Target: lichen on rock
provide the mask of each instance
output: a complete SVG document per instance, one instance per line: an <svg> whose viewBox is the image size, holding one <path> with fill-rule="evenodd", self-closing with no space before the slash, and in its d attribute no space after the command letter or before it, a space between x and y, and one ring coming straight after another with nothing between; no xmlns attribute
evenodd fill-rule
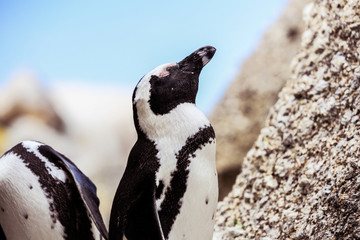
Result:
<svg viewBox="0 0 360 240"><path fill-rule="evenodd" d="M279 95L279 99L270 111L264 127L254 145L244 160L241 173L238 177L231 193L219 205L214 239L360 239L360 119L360 69L359 65L360 51L360 6L358 1L318 0L308 4L304 10L304 18L306 29L302 36L301 50L291 63L292 75Z"/></svg>

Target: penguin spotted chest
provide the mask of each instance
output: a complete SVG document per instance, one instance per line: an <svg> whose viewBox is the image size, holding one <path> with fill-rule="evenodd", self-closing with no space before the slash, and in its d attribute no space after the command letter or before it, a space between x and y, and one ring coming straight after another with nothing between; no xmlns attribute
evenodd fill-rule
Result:
<svg viewBox="0 0 360 240"><path fill-rule="evenodd" d="M217 177L215 165L215 133L207 118L195 107L195 100L198 88L198 80L201 70L211 59L216 51L214 47L202 47L178 63L161 65L143 77L139 82L134 92L133 98L134 123L138 135L138 139L130 153L127 166L115 196L112 209L109 230L110 239L161 239L212 239L214 220L214 213L217 205L218 191Z"/></svg>
<svg viewBox="0 0 360 240"><path fill-rule="evenodd" d="M96 195L96 186L76 166L72 161L46 144L33 141L23 141L6 152L0 159L0 239L67 239L98 239L107 238L107 231L98 208L99 200Z"/></svg>

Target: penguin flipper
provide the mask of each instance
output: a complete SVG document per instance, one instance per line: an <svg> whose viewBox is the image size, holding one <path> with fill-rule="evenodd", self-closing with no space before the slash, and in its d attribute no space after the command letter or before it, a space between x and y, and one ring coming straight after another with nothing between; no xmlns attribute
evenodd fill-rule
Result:
<svg viewBox="0 0 360 240"><path fill-rule="evenodd" d="M133 147L129 155L126 168L118 186L113 202L109 226L109 236L111 240L122 239L125 237L129 240L135 240L139 239L146 240L163 240L165 239L156 203L156 174L157 164L153 161L152 157L156 158L157 151L153 142L146 138L139 138Z"/></svg>
<svg viewBox="0 0 360 240"><path fill-rule="evenodd" d="M156 204L155 192L156 188L154 178L152 177L147 177L139 181L136 188L132 199L130 205L131 206L128 210L126 214L126 226L124 230L124 234L127 239L161 240L165 239L162 228L157 209Z"/></svg>
<svg viewBox="0 0 360 240"><path fill-rule="evenodd" d="M99 209L99 204L100 202L97 196L96 191L96 187L92 181L79 169L76 166L73 162L63 155L55 150L51 147L47 145L40 145L38 151L44 156L55 160L64 166L66 170L70 173L70 176L72 176L81 197L85 204L85 206L98 229L101 235L106 239L108 239L108 234Z"/></svg>

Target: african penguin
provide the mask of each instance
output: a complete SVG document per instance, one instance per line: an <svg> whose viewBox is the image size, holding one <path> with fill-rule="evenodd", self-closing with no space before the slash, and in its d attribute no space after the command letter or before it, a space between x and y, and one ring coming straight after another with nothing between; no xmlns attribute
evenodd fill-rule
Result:
<svg viewBox="0 0 360 240"><path fill-rule="evenodd" d="M99 199L97 198L95 185L66 157L47 145L33 141L23 141L5 153L0 159L0 239L14 240L25 239L59 239L74 240L82 239L86 240L108 238L108 234L99 211Z"/></svg>
<svg viewBox="0 0 360 240"><path fill-rule="evenodd" d="M214 216L218 198L218 182L215 161L215 133L210 123L203 113L196 107L195 100L198 88L199 76L202 69L212 58L216 50L213 46L206 46L197 50L178 63L163 64L157 67L144 76L137 85L133 94L133 116L138 138L129 155L128 162L114 198L111 213L109 228L109 240L122 239L168 239L207 240L212 239L214 222Z"/></svg>

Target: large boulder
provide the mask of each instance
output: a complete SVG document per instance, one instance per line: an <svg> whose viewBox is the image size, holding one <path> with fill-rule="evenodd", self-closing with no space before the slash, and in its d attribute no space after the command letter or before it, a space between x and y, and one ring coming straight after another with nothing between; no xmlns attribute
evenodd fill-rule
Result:
<svg viewBox="0 0 360 240"><path fill-rule="evenodd" d="M304 18L306 29L302 36L301 50L291 64L292 75L279 95L279 99L272 108L263 128L255 143L243 161L242 170L231 192L218 207L215 239L360 239L360 144L360 68L359 64L360 52L360 6L358 1L343 1L317 0L305 7Z"/></svg>
<svg viewBox="0 0 360 240"><path fill-rule="evenodd" d="M299 49L301 36L303 31L302 10L308 0L292 0L285 9L283 14L264 36L261 41L257 49L248 60L245 61L238 75L227 91L226 94L215 109L210 119L216 131L217 137L217 168L219 173L220 193L220 200L230 191L236 176L240 171L242 161L246 154L253 144L260 131L263 126L270 107L275 103L279 92L291 74L289 66L291 61Z"/></svg>

